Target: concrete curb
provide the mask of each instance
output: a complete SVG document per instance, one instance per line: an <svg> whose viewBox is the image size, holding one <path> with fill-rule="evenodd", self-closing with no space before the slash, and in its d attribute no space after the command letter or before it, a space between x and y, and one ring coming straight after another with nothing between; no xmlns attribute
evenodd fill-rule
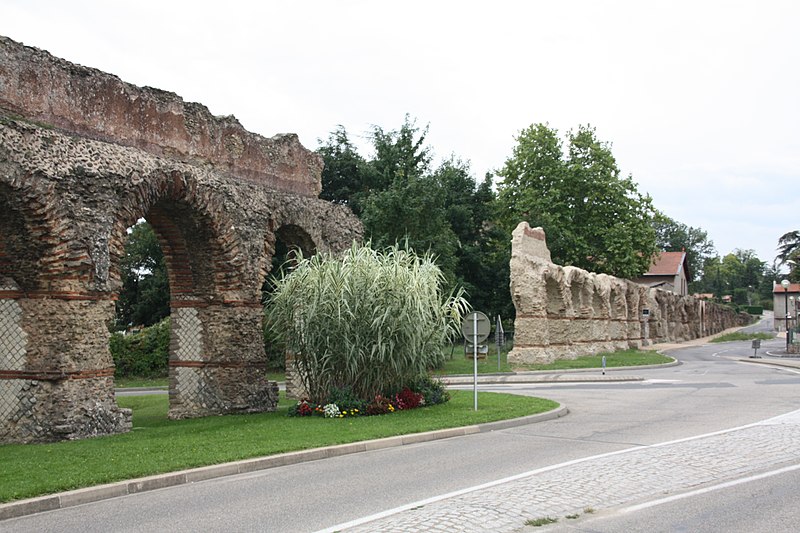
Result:
<svg viewBox="0 0 800 533"><path fill-rule="evenodd" d="M544 413L513 419L468 426L397 436L287 453L162 474L79 489L40 497L0 504L0 520L20 517L46 511L61 509L137 493L212 479L351 454L500 430L554 419L565 416L570 411L563 404L555 409Z"/></svg>
<svg viewBox="0 0 800 533"><path fill-rule="evenodd" d="M794 361L784 361L772 359L767 359L759 357L760 358L741 358L737 360L740 362L758 364L762 365L771 366L775 366L785 368L791 368L796 370L800 370L800 362Z"/></svg>

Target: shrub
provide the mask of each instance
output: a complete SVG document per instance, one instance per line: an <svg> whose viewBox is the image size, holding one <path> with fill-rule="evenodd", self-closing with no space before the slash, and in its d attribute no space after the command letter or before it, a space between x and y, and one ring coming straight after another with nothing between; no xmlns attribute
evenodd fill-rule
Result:
<svg viewBox="0 0 800 533"><path fill-rule="evenodd" d="M395 246L381 253L366 246L354 245L340 259L328 254L319 254L311 258L295 257L296 267L287 277L273 281L275 287L267 306L266 315L271 330L296 356L297 371L311 399L318 403L324 402L335 387L348 384L357 397L368 400L385 391L399 390L423 376L443 358L441 346L458 333L461 316L468 308L461 291L448 297L443 295L444 276L429 254L421 258L412 251Z"/></svg>
<svg viewBox="0 0 800 533"><path fill-rule="evenodd" d="M425 405L435 405L447 402L450 398L450 394L446 389L444 383L439 379L434 379L427 375L414 382L413 389L423 395Z"/></svg>
<svg viewBox="0 0 800 533"><path fill-rule="evenodd" d="M170 322L167 318L152 326L144 328L139 332L126 335L115 333L111 335L109 347L116 367L115 372L115 377L165 377L168 373Z"/></svg>
<svg viewBox="0 0 800 533"><path fill-rule="evenodd" d="M336 387L332 388L324 403L337 405L342 411L351 411L353 410L364 411L366 407L366 402L353 392L351 387L347 386L342 388Z"/></svg>

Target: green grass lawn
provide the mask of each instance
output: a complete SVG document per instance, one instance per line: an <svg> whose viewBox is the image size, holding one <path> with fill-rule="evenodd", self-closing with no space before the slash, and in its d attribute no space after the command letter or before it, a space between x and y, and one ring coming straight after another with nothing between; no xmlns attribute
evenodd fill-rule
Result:
<svg viewBox="0 0 800 533"><path fill-rule="evenodd" d="M444 350L445 356L445 363L443 367L432 371L434 375L473 374L473 360L471 356L468 358L465 356L463 347L457 346L453 352L448 348ZM478 373L494 373L498 372L496 348L491 346L489 353L486 357L478 359ZM507 364L507 351L501 352L500 367L500 372L511 372L514 370Z"/></svg>
<svg viewBox="0 0 800 533"><path fill-rule="evenodd" d="M115 481L201 466L324 446L508 419L553 410L558 404L550 400L505 394L479 393L479 411L473 411L472 391L453 391L450 403L380 416L336 419L286 417L287 409L293 402L282 399L277 412L245 415L235 415L171 421L166 416L168 399L166 395L118 397L119 406L133 408L133 430L126 434L49 444L0 445L0 502L8 501Z"/></svg>
<svg viewBox="0 0 800 533"><path fill-rule="evenodd" d="M606 356L606 367L608 368L657 364L665 364L673 361L673 358L659 354L653 351L646 351L634 349L626 350L579 357L573 360L559 360L549 364L527 365L519 365L518 368L522 370L558 370L577 369L602 368L602 357Z"/></svg>
<svg viewBox="0 0 800 533"><path fill-rule="evenodd" d="M138 388L169 387L169 378L167 377L146 378L138 377L115 377L115 388ZM274 372L267 372L267 379L280 382L285 381L285 373L276 371Z"/></svg>
<svg viewBox="0 0 800 533"><path fill-rule="evenodd" d="M776 337L774 333L751 333L733 332L715 338L709 341L715 343L737 341L744 341L757 339L760 340L768 340Z"/></svg>

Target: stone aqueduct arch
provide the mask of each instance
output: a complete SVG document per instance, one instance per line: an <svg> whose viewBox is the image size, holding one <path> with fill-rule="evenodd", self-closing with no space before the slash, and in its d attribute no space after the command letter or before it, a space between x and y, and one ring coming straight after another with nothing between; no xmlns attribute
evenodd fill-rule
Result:
<svg viewBox="0 0 800 533"><path fill-rule="evenodd" d="M117 406L114 396L113 364L108 347L108 323L114 318L114 301L121 285L119 267L127 229L143 216L154 227L167 261L171 294L172 335L170 342L170 416L174 418L273 410L277 401L277 385L264 378L265 357L261 333L261 286L270 268L277 238L308 252L341 250L362 237L362 227L348 209L319 199L321 158L302 147L294 134L265 138L245 131L233 117L214 117L202 105L186 103L175 94L126 84L114 76L64 61L0 36L0 442L31 442L78 438L126 431L130 426L130 412Z"/></svg>

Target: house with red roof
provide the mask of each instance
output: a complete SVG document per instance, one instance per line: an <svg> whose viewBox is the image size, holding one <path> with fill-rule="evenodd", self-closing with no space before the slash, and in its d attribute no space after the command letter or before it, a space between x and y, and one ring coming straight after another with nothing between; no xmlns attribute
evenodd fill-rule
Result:
<svg viewBox="0 0 800 533"><path fill-rule="evenodd" d="M787 317L787 313L790 317L788 326L793 327L797 325L797 315L800 310L800 283L790 283L786 289L779 283L775 283L773 289L774 328L778 331L786 331Z"/></svg>
<svg viewBox="0 0 800 533"><path fill-rule="evenodd" d="M679 252L661 252L655 256L648 272L633 281L647 286L671 291L681 295L688 295L688 284L691 279L691 274L688 265L686 251Z"/></svg>

